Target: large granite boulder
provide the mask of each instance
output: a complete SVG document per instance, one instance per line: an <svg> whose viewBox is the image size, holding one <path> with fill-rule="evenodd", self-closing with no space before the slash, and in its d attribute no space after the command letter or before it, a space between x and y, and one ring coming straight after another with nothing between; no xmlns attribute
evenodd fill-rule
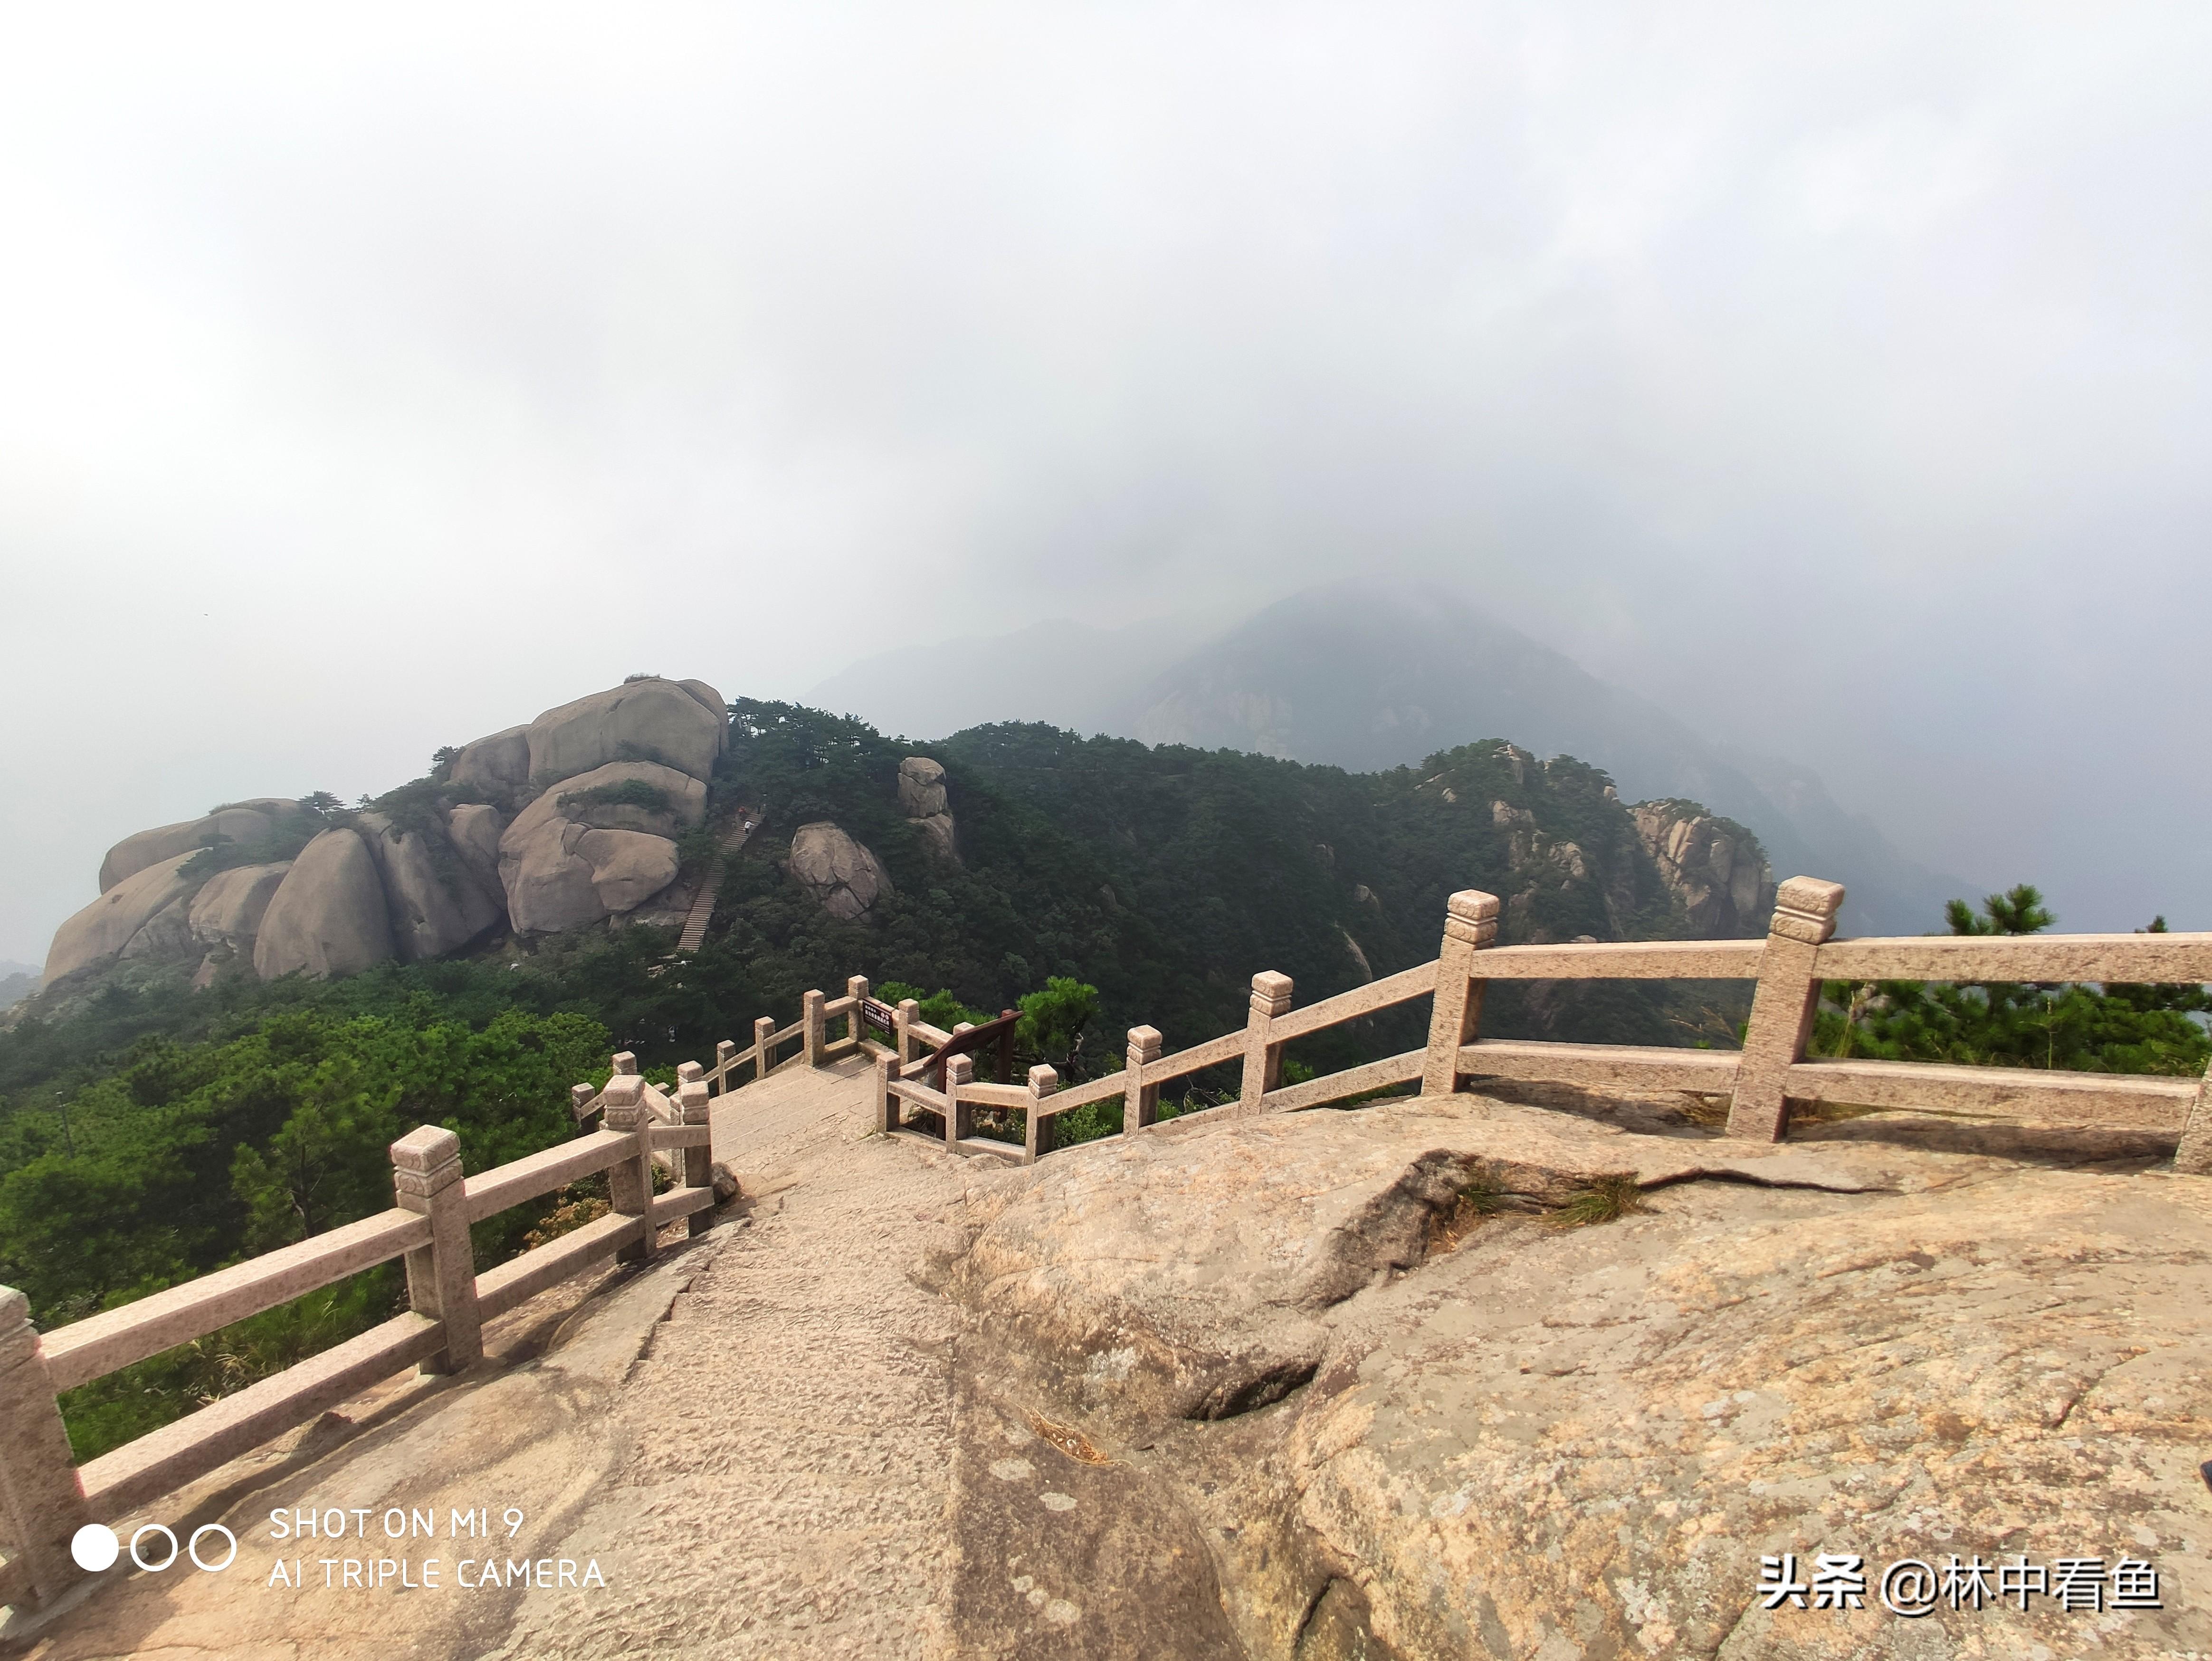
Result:
<svg viewBox="0 0 2212 1661"><path fill-rule="evenodd" d="M540 715L527 729L529 779L543 788L616 761L653 761L702 780L708 776L726 740L726 721L718 700L711 709L704 698L680 683L647 678L562 705Z"/></svg>
<svg viewBox="0 0 2212 1661"><path fill-rule="evenodd" d="M2212 1182L2152 1171L2073 1171L1853 1141L1757 1147L1703 1135L1678 1113L1658 1134L1463 1095L1337 1111L1172 1127L1056 1154L1024 1171L971 1174L971 1202L942 1236L929 1273L969 1306L977 1342L964 1413L1060 1419L1196 1524L1219 1557L1224 1602L1250 1656L1804 1658L2081 1654L2139 1658L2212 1651L2212 1607L2191 1588L2212 1575L2197 1465L2212 1426ZM1902 1619L1881 1605L1881 1572L1901 1559L1942 1566L2100 1557L2105 1613L1937 1603ZM1792 1555L1802 1581L1824 1552L1863 1558L1868 1579L1856 1607L1762 1607L1761 1558ZM2164 1609L2112 1610L2109 1569L2127 1558L2160 1569Z"/></svg>
<svg viewBox="0 0 2212 1661"><path fill-rule="evenodd" d="M447 814L447 830L458 856L487 893L502 892L498 867L500 837L505 827L505 819L495 807L478 802L455 805Z"/></svg>
<svg viewBox="0 0 2212 1661"><path fill-rule="evenodd" d="M701 824L705 814L706 787L699 780L677 770L651 762L618 762L598 767L549 787L517 815L505 834L520 839L531 837L546 822L558 818L595 829L635 830L670 839Z"/></svg>
<svg viewBox="0 0 2212 1661"><path fill-rule="evenodd" d="M268 838L278 818L297 810L297 803L289 799L270 798L235 804L198 818L137 832L112 846L103 860L98 881L104 894L128 878L155 864L197 849L218 835L235 843L253 843Z"/></svg>
<svg viewBox="0 0 2212 1661"><path fill-rule="evenodd" d="M901 762L896 788L899 803L909 821L927 837L934 855L957 864L955 819L950 812L943 767L932 758L914 756Z"/></svg>
<svg viewBox="0 0 2212 1661"><path fill-rule="evenodd" d="M377 865L360 836L351 829L331 829L314 837L291 864L264 911L255 942L254 968L263 979L299 971L318 978L353 973L392 958L397 952Z"/></svg>
<svg viewBox="0 0 2212 1661"><path fill-rule="evenodd" d="M381 812L363 812L357 822L360 835L377 868L385 896L397 953L404 962L421 961L453 952L482 936L501 921L504 914L497 887L483 889L440 824L434 828L403 828Z"/></svg>
<svg viewBox="0 0 2212 1661"><path fill-rule="evenodd" d="M149 923L179 902L188 900L195 885L179 873L197 849L197 844L187 844L191 851L181 851L133 871L105 891L99 898L64 922L54 935L43 972L43 984L50 989L70 974L115 960Z"/></svg>
<svg viewBox="0 0 2212 1661"><path fill-rule="evenodd" d="M910 818L921 818L948 812L948 802L943 766L931 758L912 756L902 761L897 776L897 799L902 812Z"/></svg>
<svg viewBox="0 0 2212 1661"><path fill-rule="evenodd" d="M291 862L288 861L236 867L216 873L192 897L187 920L191 938L204 947L227 946L250 955L263 918Z"/></svg>
<svg viewBox="0 0 2212 1661"><path fill-rule="evenodd" d="M514 727L462 745L448 769L447 778L455 786L471 786L501 796L527 785L530 778L529 726Z"/></svg>
<svg viewBox="0 0 2212 1661"><path fill-rule="evenodd" d="M676 845L667 838L633 830L599 829L551 816L530 827L513 826L501 839L501 869L511 923L519 933L552 932L581 927L634 909L675 880L679 861Z"/></svg>
<svg viewBox="0 0 2212 1661"><path fill-rule="evenodd" d="M801 825L793 838L787 869L832 916L848 921L864 916L883 896L895 891L890 878L873 853L834 824L824 821Z"/></svg>

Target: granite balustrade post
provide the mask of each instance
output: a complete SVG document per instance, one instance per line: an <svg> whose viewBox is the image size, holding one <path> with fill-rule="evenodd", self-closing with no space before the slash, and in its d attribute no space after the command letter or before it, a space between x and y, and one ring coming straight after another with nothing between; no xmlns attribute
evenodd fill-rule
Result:
<svg viewBox="0 0 2212 1661"><path fill-rule="evenodd" d="M1030 1068L1027 1078L1029 1101L1027 1108L1023 1164L1032 1164L1042 1153L1053 1150L1054 1132L1054 1116L1043 1111L1043 1098L1057 1091L1059 1085L1055 1068L1041 1064Z"/></svg>
<svg viewBox="0 0 2212 1661"><path fill-rule="evenodd" d="M756 1019L753 1029L754 1043L752 1051L755 1067L755 1082L766 1078L773 1068L773 1037L776 1025L771 1018L763 1017Z"/></svg>
<svg viewBox="0 0 2212 1661"><path fill-rule="evenodd" d="M1461 1075L1459 1056L1462 1047L1475 1039L1487 983L1477 975L1478 954L1496 943L1500 907L1497 896L1470 889L1450 895L1440 949L1429 1037L1423 1064L1422 1095L1449 1095L1456 1091Z"/></svg>
<svg viewBox="0 0 2212 1661"><path fill-rule="evenodd" d="M50 1603L83 1577L70 1553L76 1530L93 1520L84 1496L38 1333L29 1323L27 1298L17 1290L0 1287L0 1535L25 1569L33 1593L41 1604Z"/></svg>
<svg viewBox="0 0 2212 1661"><path fill-rule="evenodd" d="M1760 963L1751 1013L1739 1062L1727 1127L1728 1135L1770 1142L1784 1140L1788 1129L1787 1074L1790 1068L1803 1059L1817 1011L1821 983L1815 967L1820 947L1834 935L1837 915L1846 892L1841 885L1800 875L1781 884Z"/></svg>
<svg viewBox="0 0 2212 1661"><path fill-rule="evenodd" d="M919 1001L911 998L902 1001L896 1007L894 1019L894 1029L899 1063L902 1068L915 1062L919 1041L913 1030L919 1019Z"/></svg>
<svg viewBox="0 0 2212 1661"><path fill-rule="evenodd" d="M847 983L847 996L852 1000L852 1008L848 1017L848 1037L858 1043L866 1037L865 1020L862 1006L870 998L871 984L867 977L856 976L849 977Z"/></svg>
<svg viewBox="0 0 2212 1661"><path fill-rule="evenodd" d="M887 1134L901 1128L902 1117L899 1099L892 1094L890 1087L893 1071L897 1064L892 1057L879 1056L873 1058L873 1097L872 1127Z"/></svg>
<svg viewBox="0 0 2212 1661"><path fill-rule="evenodd" d="M634 1149L608 1167L611 1208L615 1214L643 1219L641 1239L620 1249L617 1260L627 1262L648 1262L657 1252L656 1232L650 1220L653 1191L653 1170L646 1127L652 1122L643 1100L642 1080L633 1074L611 1078L603 1095L605 1130L634 1138Z"/></svg>
<svg viewBox="0 0 2212 1661"><path fill-rule="evenodd" d="M1283 1045L1268 1038L1274 1021L1290 1012L1294 988L1291 978L1275 971L1263 971L1253 977L1248 1015L1238 1113L1253 1113L1262 1110L1264 1094L1280 1086Z"/></svg>
<svg viewBox="0 0 2212 1661"><path fill-rule="evenodd" d="M732 1088L731 1075L738 1066L740 1052L732 1040L718 1041L715 1050L716 1059L714 1073L716 1094L728 1094Z"/></svg>
<svg viewBox="0 0 2212 1661"><path fill-rule="evenodd" d="M677 1095L681 1123L687 1127L710 1127L711 1098L704 1079L694 1079L680 1082ZM683 1149L683 1185L690 1189L711 1188L711 1146L701 1145ZM712 1225L711 1208L690 1214L688 1232L694 1238L706 1232Z"/></svg>
<svg viewBox="0 0 2212 1661"><path fill-rule="evenodd" d="M1164 1037L1158 1029L1146 1025L1128 1029L1125 1057L1124 1120L1122 1135L1133 1135L1157 1122L1160 1086L1145 1081L1145 1069L1162 1059Z"/></svg>
<svg viewBox="0 0 2212 1661"><path fill-rule="evenodd" d="M2212 1175L2212 1066L2209 1066L2186 1116L2174 1165L2177 1173Z"/></svg>
<svg viewBox="0 0 2212 1661"><path fill-rule="evenodd" d="M429 1218L430 1242L404 1255L410 1302L413 1311L442 1323L444 1342L441 1350L418 1363L418 1372L433 1375L462 1371L482 1358L481 1320L476 1296L475 1272L459 1136L449 1129L426 1124L390 1145L397 1206Z"/></svg>
<svg viewBox="0 0 2212 1661"><path fill-rule="evenodd" d="M826 1038L826 995L816 989L804 994L802 1002L802 1056L804 1065L809 1068L820 1067Z"/></svg>
<svg viewBox="0 0 2212 1661"><path fill-rule="evenodd" d="M973 1066L971 1057L963 1055L951 1057L945 1063L941 1083L946 1103L945 1117L946 1147L957 1150L958 1143L973 1136L972 1105L962 1099L962 1089L973 1083Z"/></svg>

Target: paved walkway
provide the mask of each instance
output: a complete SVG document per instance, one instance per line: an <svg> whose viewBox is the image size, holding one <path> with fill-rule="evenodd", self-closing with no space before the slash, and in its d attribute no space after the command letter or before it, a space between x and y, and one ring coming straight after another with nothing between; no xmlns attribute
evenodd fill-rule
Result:
<svg viewBox="0 0 2212 1661"><path fill-rule="evenodd" d="M941 1652L952 1431L951 1312L905 1276L930 1228L961 1192L954 1162L910 1141L866 1135L867 1067L852 1061L818 1072L793 1068L731 1097L714 1114L714 1154L740 1175L752 1217L693 1281L627 1381L609 1426L636 1451L608 1477L564 1553L623 1563L609 1593L526 1604L502 1653L518 1657L611 1657L637 1643L718 1657L918 1657Z"/></svg>
<svg viewBox="0 0 2212 1661"><path fill-rule="evenodd" d="M953 1538L948 1522L953 1466L952 1311L906 1278L931 1227L962 1193L960 1162L915 1140L866 1135L867 1069L850 1062L817 1071L793 1066L715 1109L714 1152L741 1176L744 1214L585 1298L583 1282L504 1317L486 1333L494 1364L452 1380L391 1380L332 1420L337 1441L276 1444L149 1509L148 1521L228 1523L240 1540L236 1568L222 1575L117 1572L33 1632L0 1636L0 1654L82 1661L129 1655L160 1661L268 1661L576 1657L941 1658ZM272 1545L271 1510L422 1507L439 1524L435 1540L369 1537ZM325 1588L322 1558L442 1558L440 1590ZM456 1562L489 1549L534 1562L599 1562L604 1587L496 1585ZM486 1506L495 1539L451 1538L447 1518ZM279 1550L301 1560L305 1588L271 1584ZM496 1520L512 1505L528 1518L511 1542Z"/></svg>

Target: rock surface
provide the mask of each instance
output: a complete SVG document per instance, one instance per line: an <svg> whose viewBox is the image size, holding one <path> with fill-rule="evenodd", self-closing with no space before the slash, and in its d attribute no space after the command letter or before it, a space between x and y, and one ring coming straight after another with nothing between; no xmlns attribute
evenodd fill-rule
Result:
<svg viewBox="0 0 2212 1661"><path fill-rule="evenodd" d="M616 761L654 761L702 780L708 776L726 739L726 719L714 711L684 684L655 678L630 682L543 713L528 728L529 780L542 788Z"/></svg>
<svg viewBox="0 0 2212 1661"><path fill-rule="evenodd" d="M908 818L921 818L949 812L943 766L931 758L913 756L902 761L898 772L897 797L902 810Z"/></svg>
<svg viewBox="0 0 2212 1661"><path fill-rule="evenodd" d="M617 762L598 767L551 786L518 813L505 835L525 840L556 818L595 829L627 830L671 838L703 821L707 788L700 781L674 769L647 762ZM626 784L644 786L660 794L668 801L665 809L633 804L581 800L588 792L616 790Z"/></svg>
<svg viewBox="0 0 2212 1661"><path fill-rule="evenodd" d="M381 885L397 955L404 962L421 961L456 951L477 940L504 919L504 908L496 886L489 891L480 886L469 865L438 824L428 829L403 829L382 812L361 814L357 830L375 865Z"/></svg>
<svg viewBox="0 0 2212 1661"><path fill-rule="evenodd" d="M1754 838L1741 826L1708 813L1695 802L1658 800L1635 804L1630 810L1639 837L1653 856L1662 879L1680 900L1692 928L1704 938L1753 937L1764 934L1774 904L1775 883Z"/></svg>
<svg viewBox="0 0 2212 1661"><path fill-rule="evenodd" d="M472 786L499 794L528 785L530 777L529 726L522 724L461 745L447 775L454 785Z"/></svg>
<svg viewBox="0 0 2212 1661"><path fill-rule="evenodd" d="M254 968L264 980L300 970L317 978L350 974L395 956L395 945L376 865L360 836L349 829L331 829L316 837L293 862L268 904L254 945Z"/></svg>
<svg viewBox="0 0 2212 1661"><path fill-rule="evenodd" d="M930 1273L958 1294L1012 1375L1051 1386L1106 1451L1174 1486L1223 1555L1224 1597L1248 1656L1770 1658L2080 1654L2160 1657L2212 1648L2212 1549L2195 1462L2212 1433L2212 1184L2196 1178L2067 1171L1869 1144L1750 1148L1695 1134L1632 1135L1608 1123L1464 1097L1163 1132L1057 1155L1027 1171L974 1177L966 1220L941 1237ZM1875 1596L1881 1569L1898 1559L2005 1561L2139 1557L2161 1569L2166 1609L2082 1616L2053 1603L1898 1618ZM1864 1608L1839 1613L1757 1607L1760 1556L1857 1554L1871 1567ZM1553 1227L1545 1213L1609 1172L1634 1172L1648 1211L1589 1228Z"/></svg>
<svg viewBox="0 0 2212 1661"><path fill-rule="evenodd" d="M266 910L290 864L284 862L236 867L216 873L193 897L187 918L192 940L204 946L227 946L249 954Z"/></svg>
<svg viewBox="0 0 2212 1661"><path fill-rule="evenodd" d="M548 818L527 832L513 826L501 838L501 870L511 924L519 932L551 932L580 927L635 908L673 882L680 863L674 842L638 831L595 829L560 818Z"/></svg>
<svg viewBox="0 0 2212 1661"><path fill-rule="evenodd" d="M65 977L116 958L152 918L189 894L192 885L179 873L198 848L196 844L129 873L89 905L66 920L54 935L43 972L43 984L50 988Z"/></svg>
<svg viewBox="0 0 2212 1661"><path fill-rule="evenodd" d="M874 854L833 823L820 821L800 826L792 840L787 871L833 916L850 922L866 914L882 896L894 891L890 879Z"/></svg>
<svg viewBox="0 0 2212 1661"><path fill-rule="evenodd" d="M498 867L500 838L506 823L497 808L486 804L465 803L453 806L447 818L447 832L458 855L487 892L501 891Z"/></svg>
<svg viewBox="0 0 2212 1661"><path fill-rule="evenodd" d="M297 803L288 799L270 798L231 806L198 818L137 832L114 845L103 858L98 881L104 894L128 878L155 864L201 848L211 836L222 836L239 844L257 842L268 837L279 814L296 808Z"/></svg>

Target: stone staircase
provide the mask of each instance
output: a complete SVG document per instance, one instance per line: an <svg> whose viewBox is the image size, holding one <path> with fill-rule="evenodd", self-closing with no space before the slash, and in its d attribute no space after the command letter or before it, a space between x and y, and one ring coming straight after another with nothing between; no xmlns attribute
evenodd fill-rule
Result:
<svg viewBox="0 0 2212 1661"><path fill-rule="evenodd" d="M688 914L674 955L690 955L696 952L702 942L716 903L727 856L742 847L749 836L753 816L743 807L737 812L720 845L720 854L705 875Z"/></svg>

